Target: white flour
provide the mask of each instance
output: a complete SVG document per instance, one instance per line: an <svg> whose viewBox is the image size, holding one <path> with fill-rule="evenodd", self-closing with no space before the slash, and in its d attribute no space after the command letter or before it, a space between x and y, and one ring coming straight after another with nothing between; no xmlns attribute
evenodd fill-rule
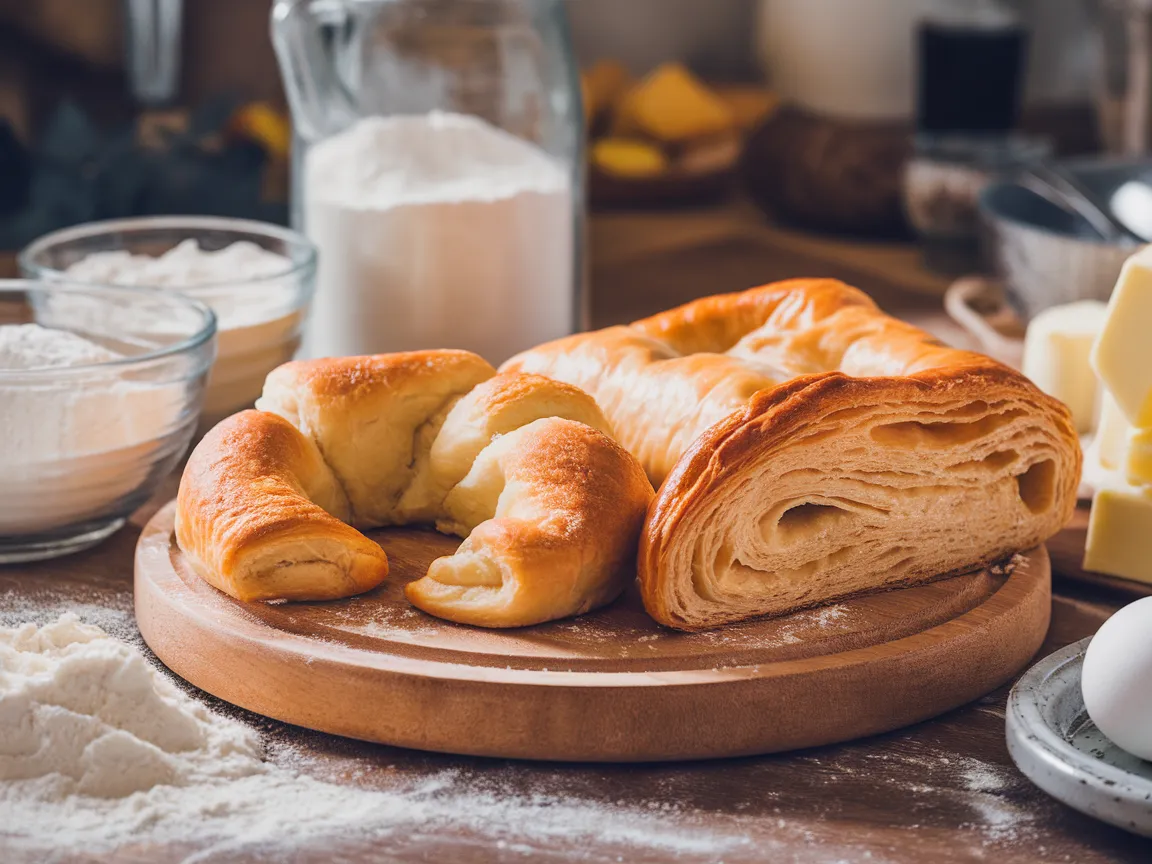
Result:
<svg viewBox="0 0 1152 864"><path fill-rule="evenodd" d="M0 326L0 370L33 370L69 367L106 362L122 356L70 332L50 330L34 324Z"/></svg>
<svg viewBox="0 0 1152 864"><path fill-rule="evenodd" d="M212 715L156 675L140 653L95 627L81 625L78 618L70 614L40 629L31 624L0 632L0 726L7 732L0 741L0 782L25 781L32 796L58 801L77 794L101 798L122 798L161 785L184 786L201 780L248 777L263 770L257 737L239 725L214 722Z"/></svg>
<svg viewBox="0 0 1152 864"><path fill-rule="evenodd" d="M0 471L3 493L0 497L0 535L29 534L60 527L102 514L107 505L138 487L147 474L148 454L180 413L179 392L127 380L117 367L100 366L43 382L36 375L12 377L19 372L100 364L120 358L119 354L71 332L24 324L0 326L0 371L0 387Z"/></svg>
<svg viewBox="0 0 1152 864"><path fill-rule="evenodd" d="M472 116L434 113L428 115L362 119L349 129L314 146L307 155L303 194L305 233L318 245L320 257L317 299L305 342L306 356L331 356L432 348L471 349L497 364L520 350L571 332L574 322L573 289L575 274L572 183L565 168L537 147Z"/></svg>
<svg viewBox="0 0 1152 864"><path fill-rule="evenodd" d="M94 253L68 267L64 275L83 283L123 286L141 286L183 291L212 308L218 319L217 358L209 379L204 408L205 415L213 420L251 405L262 389L264 378L273 368L291 359L299 344L299 332L304 314L297 286L289 274L293 266L289 259L244 240L215 251L202 250L195 239L188 239L156 257L119 250Z"/></svg>
<svg viewBox="0 0 1152 864"><path fill-rule="evenodd" d="M250 776L218 780L203 777L183 787L161 786L120 798L30 796L30 781L0 782L0 860L6 864L76 864L107 860L224 864L228 862L453 861L717 864L867 862L882 864L918 857L927 860L946 841L960 860L1024 860L1058 838L1044 820L1052 807L1003 756L994 761L968 756L943 757L933 726L853 744L761 759L640 766L554 765L440 756L363 744L265 720L216 701L207 722L240 729L239 738L265 741L264 763ZM0 627L31 621L49 624L68 609L134 645L142 645L134 622L129 579L110 584L77 578L44 579L22 590L5 589L0 570ZM916 814L916 824L840 821L845 803L870 797ZM1058 837L1067 861L1102 861L1108 856L1083 836L1065 832ZM1001 742L1000 724L961 721L968 741ZM170 681L202 707L207 697L167 673L147 654L158 678ZM8 684L0 677L0 705L8 694ZM0 723L0 750L10 724ZM716 792L719 770L727 792ZM792 787L799 770L806 778Z"/></svg>
<svg viewBox="0 0 1152 864"><path fill-rule="evenodd" d="M240 241L216 251L202 249L195 239L186 239L157 257L120 250L95 252L69 266L63 273L71 279L90 284L163 288L177 291L194 288L193 296L211 306L217 315L221 331L266 320L288 301L284 286L263 283L290 271L293 263L287 258L247 241Z"/></svg>
<svg viewBox="0 0 1152 864"><path fill-rule="evenodd" d="M494 837L511 833L550 845L594 837L611 844L710 856L747 845L747 838L668 829L659 816L640 809L553 798L545 794L518 796L462 785L460 772L447 770L379 792L324 783L266 761L257 734L245 725L214 714L176 688L153 669L137 650L68 614L43 627L27 624L0 630L0 801L0 838L7 850L100 851L128 843L205 844L214 850L263 847L287 848L326 837L403 840L416 830L435 832L450 824L458 831Z"/></svg>

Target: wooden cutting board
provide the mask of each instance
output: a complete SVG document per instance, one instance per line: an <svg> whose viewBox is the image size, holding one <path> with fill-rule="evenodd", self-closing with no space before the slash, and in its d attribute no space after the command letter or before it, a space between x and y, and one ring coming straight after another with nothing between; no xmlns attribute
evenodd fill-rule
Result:
<svg viewBox="0 0 1152 864"><path fill-rule="evenodd" d="M173 538L174 504L153 517L138 542L135 569L135 611L144 640L169 668L203 690L257 713L321 731L399 746L472 755L575 761L642 761L722 757L782 751L861 737L918 722L978 698L1012 678L1040 647L1049 623L1050 563L1043 547L1021 556L1011 574L978 572L771 620L761 620L697 635L665 630L647 617L635 593L581 618L507 632L453 625L409 607L400 590L436 557L453 552L459 541L427 531L395 529L375 533L391 558L392 575L386 585L361 597L329 603L243 604L213 589L190 570Z"/></svg>

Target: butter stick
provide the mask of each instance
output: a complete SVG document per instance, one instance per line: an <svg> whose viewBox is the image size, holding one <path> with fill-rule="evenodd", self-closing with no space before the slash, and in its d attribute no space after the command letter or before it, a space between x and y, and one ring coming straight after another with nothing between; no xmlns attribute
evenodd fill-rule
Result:
<svg viewBox="0 0 1152 864"><path fill-rule="evenodd" d="M1130 580L1152 584L1152 490L1127 488L1123 489L1104 489L1097 492L1093 500L1083 566L1087 570Z"/></svg>
<svg viewBox="0 0 1152 864"><path fill-rule="evenodd" d="M1110 471L1117 471L1124 465L1128 436L1132 428L1123 413L1110 393L1105 391L1102 395L1100 416L1096 433L1095 449L1101 466Z"/></svg>
<svg viewBox="0 0 1152 864"><path fill-rule="evenodd" d="M1131 431L1127 439L1124 468L1129 483L1136 486L1152 485L1152 429L1145 428Z"/></svg>
<svg viewBox="0 0 1152 864"><path fill-rule="evenodd" d="M1152 245L1131 256L1125 264L1110 300L1104 324L1091 352L1091 363L1100 379L1114 398L1130 424L1138 429L1152 427L1152 339L1149 334L1152 323Z"/></svg>
<svg viewBox="0 0 1152 864"><path fill-rule="evenodd" d="M1088 360L1093 344L1104 324L1106 304L1096 301L1083 301L1049 308L1038 315L1028 324L1022 370L1041 390L1069 406L1078 432L1083 434L1092 433L1097 410L1098 394L1097 379Z"/></svg>

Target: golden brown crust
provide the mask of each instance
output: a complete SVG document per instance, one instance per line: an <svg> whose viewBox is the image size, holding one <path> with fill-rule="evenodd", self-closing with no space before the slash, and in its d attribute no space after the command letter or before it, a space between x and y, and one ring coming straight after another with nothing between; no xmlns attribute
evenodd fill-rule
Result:
<svg viewBox="0 0 1152 864"><path fill-rule="evenodd" d="M489 418L530 413L535 401L545 390L549 391L546 398L553 404L562 402L567 406L566 410L576 410L572 406L582 406L582 412L586 417L584 423L607 433L607 422L594 399L582 390L572 385L531 374L500 374L473 389L472 394L476 397L474 410L477 415Z"/></svg>
<svg viewBox="0 0 1152 864"><path fill-rule="evenodd" d="M434 562L427 576L406 586L407 599L422 610L463 623L493 627L509 626L507 609L516 608L516 626L581 614L615 599L634 576L637 539L653 491L638 463L606 435L580 422L551 418L537 420L502 437L482 454L477 463L490 462L501 487L516 486L522 493L504 499L491 517L471 530L457 554ZM495 569L500 579L483 578Z"/></svg>
<svg viewBox="0 0 1152 864"><path fill-rule="evenodd" d="M294 361L280 366L268 376L273 389L281 384L316 400L341 400L360 401L364 399L384 397L399 388L406 388L421 382L434 383L446 376L470 375L479 381L495 375L495 369L478 355L462 350L425 350L400 353Z"/></svg>
<svg viewBox="0 0 1152 864"><path fill-rule="evenodd" d="M875 303L862 291L832 279L797 279L775 283L755 289L706 297L633 323L631 327L667 344L678 354L725 353L748 333L762 326L774 314L786 312L779 326L803 326L794 319L799 315L813 322L845 308L856 307L872 312L878 311Z"/></svg>
<svg viewBox="0 0 1152 864"><path fill-rule="evenodd" d="M504 368L548 374L584 387L599 400L621 441L638 456L654 483L662 483L642 534L638 567L645 604L658 621L682 629L699 629L762 614L776 614L860 592L911 583L972 568L1044 540L1060 529L1074 506L1080 466L1079 444L1066 409L1014 371L981 355L949 348L913 326L886 316L863 293L833 280L794 280L736 294L706 298L626 327L571 337L515 357Z"/></svg>
<svg viewBox="0 0 1152 864"><path fill-rule="evenodd" d="M313 444L282 418L264 412L244 411L221 422L195 447L182 476L177 501L176 538L199 574L220 590L245 601L274 599L317 600L339 598L369 590L387 578L387 558L379 546L342 521L348 517L347 501ZM316 580L317 564L302 548L327 549L331 561L322 570L324 578Z"/></svg>
<svg viewBox="0 0 1152 864"><path fill-rule="evenodd" d="M839 374L808 376L754 396L746 408L706 431L680 461L662 485L645 522L637 563L644 603L655 619L679 629L702 629L729 621L720 609L687 609L666 578L683 537L709 518L708 501L722 487L777 468L781 463L781 442L797 436L838 411L859 410L860 406L902 404L923 406L936 400L949 407L988 401L1009 405L1000 414L1025 408L1031 421L1047 425L1050 439L1031 461L1004 464L1001 469L1017 468L1021 477L1037 464L1057 463L1050 505L1039 513L1029 513L1022 500L1016 509L998 513L991 511L991 498L978 491L963 503L969 511L985 506L989 511L951 514L954 521L941 527L948 536L934 543L919 525L910 522L905 542L915 542L917 533L936 548L922 550L923 562L917 567L889 567L887 572L848 588L832 587L808 600L769 608L761 614L777 614L877 590L901 587L982 567L1040 543L1060 530L1071 516L1079 480L1080 449L1068 437L1068 420L1061 408L1046 397L1027 398L994 370L980 370L950 379L931 374L901 379L855 379ZM959 558L945 543L958 538L964 547ZM1013 452L1009 445L999 445L992 455ZM852 565L861 564L862 553ZM903 465L905 473L915 466Z"/></svg>
<svg viewBox="0 0 1152 864"><path fill-rule="evenodd" d="M411 463L411 478L391 517L401 523L423 522L435 524L446 533L466 535L475 525L458 522L444 507L450 491L466 477L479 455L500 436L513 432L539 419L562 416L608 434L610 427L593 398L577 388L536 375L501 374L479 384L446 408L446 412L420 427L424 441L416 441L417 454Z"/></svg>
<svg viewBox="0 0 1152 864"><path fill-rule="evenodd" d="M405 489L412 483L423 438L435 435L435 426L456 401L497 373L481 357L466 351L418 351L373 356L297 361L278 368L269 375L256 408L281 415L314 441L350 500L353 524L367 528L407 523L396 511Z"/></svg>
<svg viewBox="0 0 1152 864"><path fill-rule="evenodd" d="M467 538L456 555L438 560L408 594L416 605L443 618L488 626L522 626L582 612L615 599L631 576L639 530L653 491L635 460L605 434L609 425L593 399L578 388L535 375L497 374L484 360L465 352L413 352L404 354L287 364L270 374L258 408L229 419L207 436L193 455L178 498L178 541L205 579L239 599L316 599L351 595L374 585L388 572L382 550L345 522L361 526L432 524ZM362 556L375 553L380 565L367 580Z"/></svg>

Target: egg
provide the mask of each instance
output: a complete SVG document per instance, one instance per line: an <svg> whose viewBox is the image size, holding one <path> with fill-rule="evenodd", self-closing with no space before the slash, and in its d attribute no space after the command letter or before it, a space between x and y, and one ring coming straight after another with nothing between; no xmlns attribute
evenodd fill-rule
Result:
<svg viewBox="0 0 1152 864"><path fill-rule="evenodd" d="M1102 733L1120 748L1140 758L1152 760L1152 596L1125 606L1106 621L1089 645L1082 668L1082 692L1088 714Z"/></svg>

